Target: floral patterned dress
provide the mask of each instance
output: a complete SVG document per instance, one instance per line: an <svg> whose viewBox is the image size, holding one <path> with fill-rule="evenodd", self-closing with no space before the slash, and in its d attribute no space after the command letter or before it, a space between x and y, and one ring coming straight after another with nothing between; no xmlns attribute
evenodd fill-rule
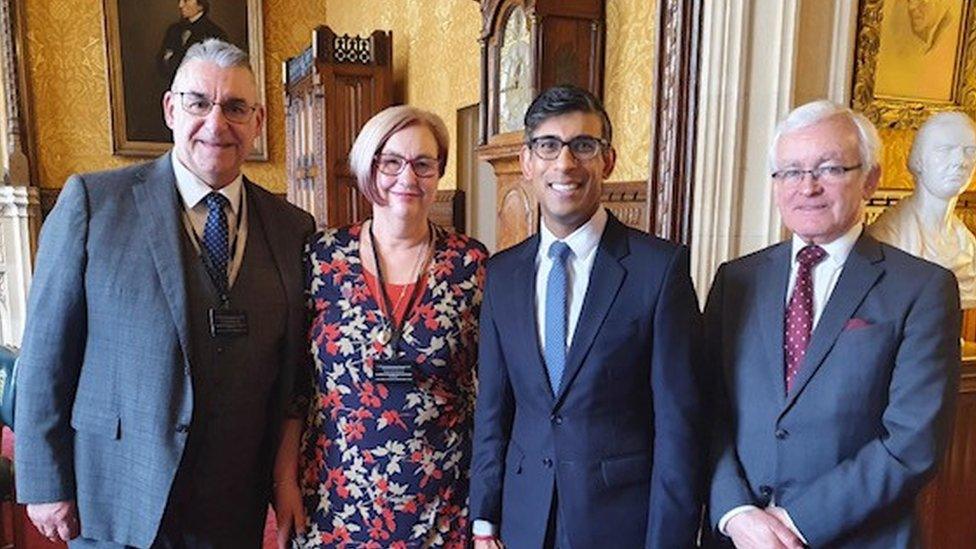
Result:
<svg viewBox="0 0 976 549"><path fill-rule="evenodd" d="M470 527L467 504L475 389L478 322L487 253L479 242L434 226L434 244L422 295L404 321L398 359L412 363L414 382L385 384L374 381L375 362L393 359L396 353L381 335L390 323L379 304L383 299L370 292L359 256L362 224L326 232L311 244L307 257L309 302L313 316L310 339L314 364L315 388L302 441L300 463L302 493L308 513L307 533L296 540L301 547L361 547L376 548L465 547Z"/></svg>

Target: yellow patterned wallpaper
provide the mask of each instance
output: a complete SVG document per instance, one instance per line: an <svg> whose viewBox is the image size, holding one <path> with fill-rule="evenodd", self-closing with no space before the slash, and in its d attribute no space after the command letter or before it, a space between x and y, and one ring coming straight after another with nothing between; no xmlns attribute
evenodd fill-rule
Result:
<svg viewBox="0 0 976 549"><path fill-rule="evenodd" d="M59 188L70 174L117 167L141 160L112 156L102 0L75 0L69 1L27 0L26 5L29 74L33 93L38 171L42 187ZM285 192L285 183L283 106L281 78L281 60L297 53L310 42L312 27L325 22L325 0L264 0L263 7L268 115L269 163L250 163L243 170L253 179L274 191Z"/></svg>
<svg viewBox="0 0 976 549"><path fill-rule="evenodd" d="M380 7L364 11L362 0L264 0L263 6L270 162L245 165L246 174L275 192L285 192L284 142L281 61L308 46L314 26L328 23L337 33L366 34L375 29L393 30L395 98L434 111L444 118L455 144L456 110L479 101L480 45L477 39L481 24L479 4L470 0L385 0ZM71 1L26 0L28 65L33 91L38 170L41 187L58 188L71 173L112 168L139 161L112 155L102 0L75 0ZM648 150L650 145L654 4L645 0L611 0L607 2L607 45L605 93L607 108L614 123L619 160L613 180L645 179L648 174ZM441 187L456 187L455 163L451 161Z"/></svg>
<svg viewBox="0 0 976 549"><path fill-rule="evenodd" d="M618 155L617 167L611 178L616 181L645 180L649 177L649 153L651 144L652 96L654 80L652 70L654 56L653 45L653 35L656 22L656 0L609 0L606 4L607 34L605 86L604 95L606 108L613 124L615 135L614 140Z"/></svg>

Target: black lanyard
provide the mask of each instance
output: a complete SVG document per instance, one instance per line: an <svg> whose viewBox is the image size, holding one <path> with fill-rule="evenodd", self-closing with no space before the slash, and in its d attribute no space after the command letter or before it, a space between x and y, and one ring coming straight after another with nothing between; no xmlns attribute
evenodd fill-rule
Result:
<svg viewBox="0 0 976 549"><path fill-rule="evenodd" d="M206 271L210 280L218 294L221 306L225 308L229 307L229 282L231 266L236 256L236 243L241 231L241 222L243 215L243 211L239 211L236 217L236 229L233 241L228 241L228 260L223 277L215 276L216 266L213 261L192 224L192 220L189 219L189 212L183 209L189 223L189 231L192 237L195 242Z"/></svg>
<svg viewBox="0 0 976 549"><path fill-rule="evenodd" d="M385 281L378 255L376 242L373 230L373 220L369 221L369 234L373 259L376 270L376 275L383 304L387 311L387 316L392 327L390 343L393 349L396 349L402 335L402 330L407 321L418 298L418 290L422 290L420 281L420 273L418 273L403 315L402 322L398 323L396 317L396 311L392 309L391 299L387 292ZM428 248L432 247L433 239L433 229L428 222L429 235Z"/></svg>

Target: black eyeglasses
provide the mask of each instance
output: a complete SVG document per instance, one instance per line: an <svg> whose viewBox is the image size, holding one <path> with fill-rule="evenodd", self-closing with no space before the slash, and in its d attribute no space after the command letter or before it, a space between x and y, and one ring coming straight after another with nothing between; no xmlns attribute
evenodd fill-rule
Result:
<svg viewBox="0 0 976 549"><path fill-rule="evenodd" d="M426 178L438 176L440 173L440 163L439 159L423 156L412 159L407 159L399 155L390 153L380 153L375 156L374 162L380 172L388 176L397 176L404 172L407 165L410 165L415 175L420 178Z"/></svg>
<svg viewBox="0 0 976 549"><path fill-rule="evenodd" d="M609 142L604 139L586 135L580 135L568 141L564 141L556 136L542 136L529 139L527 145L538 158L545 160L554 160L558 158L564 146L568 147L574 158L578 160L590 160L597 156L604 148L609 146Z"/></svg>
<svg viewBox="0 0 976 549"><path fill-rule="evenodd" d="M842 180L848 172L861 169L863 164L848 166L828 165L806 170L791 168L775 171L772 175L773 178L787 184L798 184L804 180L807 174L811 176L813 180L823 180L829 182L838 182Z"/></svg>
<svg viewBox="0 0 976 549"><path fill-rule="evenodd" d="M216 102L204 95L194 92L175 92L171 93L181 96L181 105L184 111L196 117L205 117L210 113L215 105L219 105L223 116L230 122L240 124L249 122L258 105L252 105L241 99L233 99L222 102Z"/></svg>

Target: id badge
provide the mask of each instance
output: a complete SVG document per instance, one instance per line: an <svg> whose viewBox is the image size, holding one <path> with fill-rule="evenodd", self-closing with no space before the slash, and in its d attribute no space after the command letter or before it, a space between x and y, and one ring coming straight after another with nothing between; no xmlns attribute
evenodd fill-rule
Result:
<svg viewBox="0 0 976 549"><path fill-rule="evenodd" d="M210 330L212 337L223 336L243 336L248 334L248 325L245 311L220 308L211 308L208 312Z"/></svg>
<svg viewBox="0 0 976 549"><path fill-rule="evenodd" d="M413 383L413 369L414 365L410 362L404 361L376 361L373 366L374 374L374 381L382 383L392 384Z"/></svg>

